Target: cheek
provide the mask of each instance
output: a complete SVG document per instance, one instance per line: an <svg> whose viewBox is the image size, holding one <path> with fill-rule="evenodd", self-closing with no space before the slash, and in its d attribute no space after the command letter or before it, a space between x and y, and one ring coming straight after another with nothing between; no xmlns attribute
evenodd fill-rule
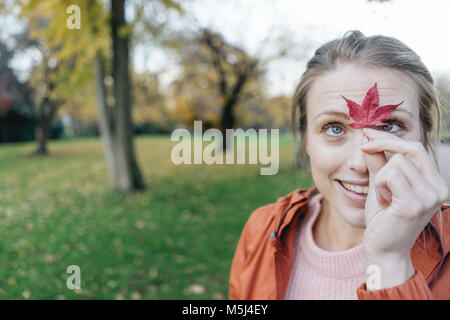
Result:
<svg viewBox="0 0 450 320"><path fill-rule="evenodd" d="M311 141L312 142L308 147L311 169L312 173L317 177L322 176L330 176L340 168L345 161L344 156L345 155L340 148L330 146L323 142L319 141Z"/></svg>

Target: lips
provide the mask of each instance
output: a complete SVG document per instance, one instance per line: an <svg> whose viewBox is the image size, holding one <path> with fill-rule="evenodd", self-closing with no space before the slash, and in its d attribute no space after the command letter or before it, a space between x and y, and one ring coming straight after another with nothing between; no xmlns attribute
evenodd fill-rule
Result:
<svg viewBox="0 0 450 320"><path fill-rule="evenodd" d="M358 185L350 183L345 182L343 181L339 181L344 188L349 191L350 191L363 195L367 195L369 190L369 188L368 186Z"/></svg>
<svg viewBox="0 0 450 320"><path fill-rule="evenodd" d="M337 181L340 188L345 196L351 200L361 205L364 205L367 198L368 188L368 182L353 181L350 183L349 181L335 180Z"/></svg>

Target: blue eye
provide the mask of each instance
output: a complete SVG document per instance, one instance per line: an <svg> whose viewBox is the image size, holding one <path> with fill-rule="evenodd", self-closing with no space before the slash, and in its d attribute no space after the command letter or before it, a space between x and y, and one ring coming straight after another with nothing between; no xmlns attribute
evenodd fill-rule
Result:
<svg viewBox="0 0 450 320"><path fill-rule="evenodd" d="M340 134L342 133L343 129L341 127L337 126L330 126L326 131L325 133L331 136L341 135Z"/></svg>
<svg viewBox="0 0 450 320"><path fill-rule="evenodd" d="M399 125L395 123L388 123L385 125L381 126L381 129L386 132L396 132L400 130L401 129Z"/></svg>

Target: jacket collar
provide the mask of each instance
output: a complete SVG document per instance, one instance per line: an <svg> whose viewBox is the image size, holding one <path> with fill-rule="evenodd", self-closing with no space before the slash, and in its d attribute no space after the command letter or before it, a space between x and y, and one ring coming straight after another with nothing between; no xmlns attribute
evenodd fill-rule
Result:
<svg viewBox="0 0 450 320"><path fill-rule="evenodd" d="M448 217L450 213L450 205L444 205L440 209L441 213L441 217L439 216L439 212L433 216L429 224L431 230L434 236L433 239L437 239L438 241L432 241L432 247L437 248L440 255L437 264L429 274L427 278L427 283L433 281L446 258L449 253L450 245L450 230L449 226L450 222ZM442 218L442 230L441 227L440 218ZM426 247L425 252L426 254Z"/></svg>
<svg viewBox="0 0 450 320"><path fill-rule="evenodd" d="M422 271L427 278L427 282L431 282L435 277L438 271L449 252L450 246L450 220L449 216L450 208L449 204L442 207L442 231L439 226L439 212L434 216L429 224L431 232L431 236L425 234L425 245L420 245L423 240L423 235L419 236L414 245L411 252L412 263L417 262L418 269ZM276 203L275 225L271 236L277 242L282 240L284 231L291 225L293 221L307 212L308 204L311 197L320 191L314 186L309 189L297 189L286 196L278 199Z"/></svg>
<svg viewBox="0 0 450 320"><path fill-rule="evenodd" d="M449 216L450 212L450 204L445 204L441 207L442 229L441 231L441 226L439 221L440 217L439 216L439 212L432 217L430 224L435 230L436 234L439 238L440 242L442 246L443 256L445 257L449 253L450 249L450 220Z"/></svg>
<svg viewBox="0 0 450 320"><path fill-rule="evenodd" d="M302 215L307 212L308 204L311 197L319 191L315 186L309 189L297 189L286 196L278 199L276 203L275 217L274 236L281 240L283 232L287 226L289 226L298 215Z"/></svg>

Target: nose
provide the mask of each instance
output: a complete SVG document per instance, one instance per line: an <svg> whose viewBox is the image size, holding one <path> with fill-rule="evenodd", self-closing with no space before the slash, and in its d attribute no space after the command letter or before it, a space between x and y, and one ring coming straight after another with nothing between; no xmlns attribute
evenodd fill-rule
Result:
<svg viewBox="0 0 450 320"><path fill-rule="evenodd" d="M368 174L368 169L364 155L364 153L361 149L360 146L366 142L367 142L367 138L363 134L361 129L360 134L356 134L354 139L353 148L352 150L349 150L349 155L347 164L350 169L360 174Z"/></svg>

